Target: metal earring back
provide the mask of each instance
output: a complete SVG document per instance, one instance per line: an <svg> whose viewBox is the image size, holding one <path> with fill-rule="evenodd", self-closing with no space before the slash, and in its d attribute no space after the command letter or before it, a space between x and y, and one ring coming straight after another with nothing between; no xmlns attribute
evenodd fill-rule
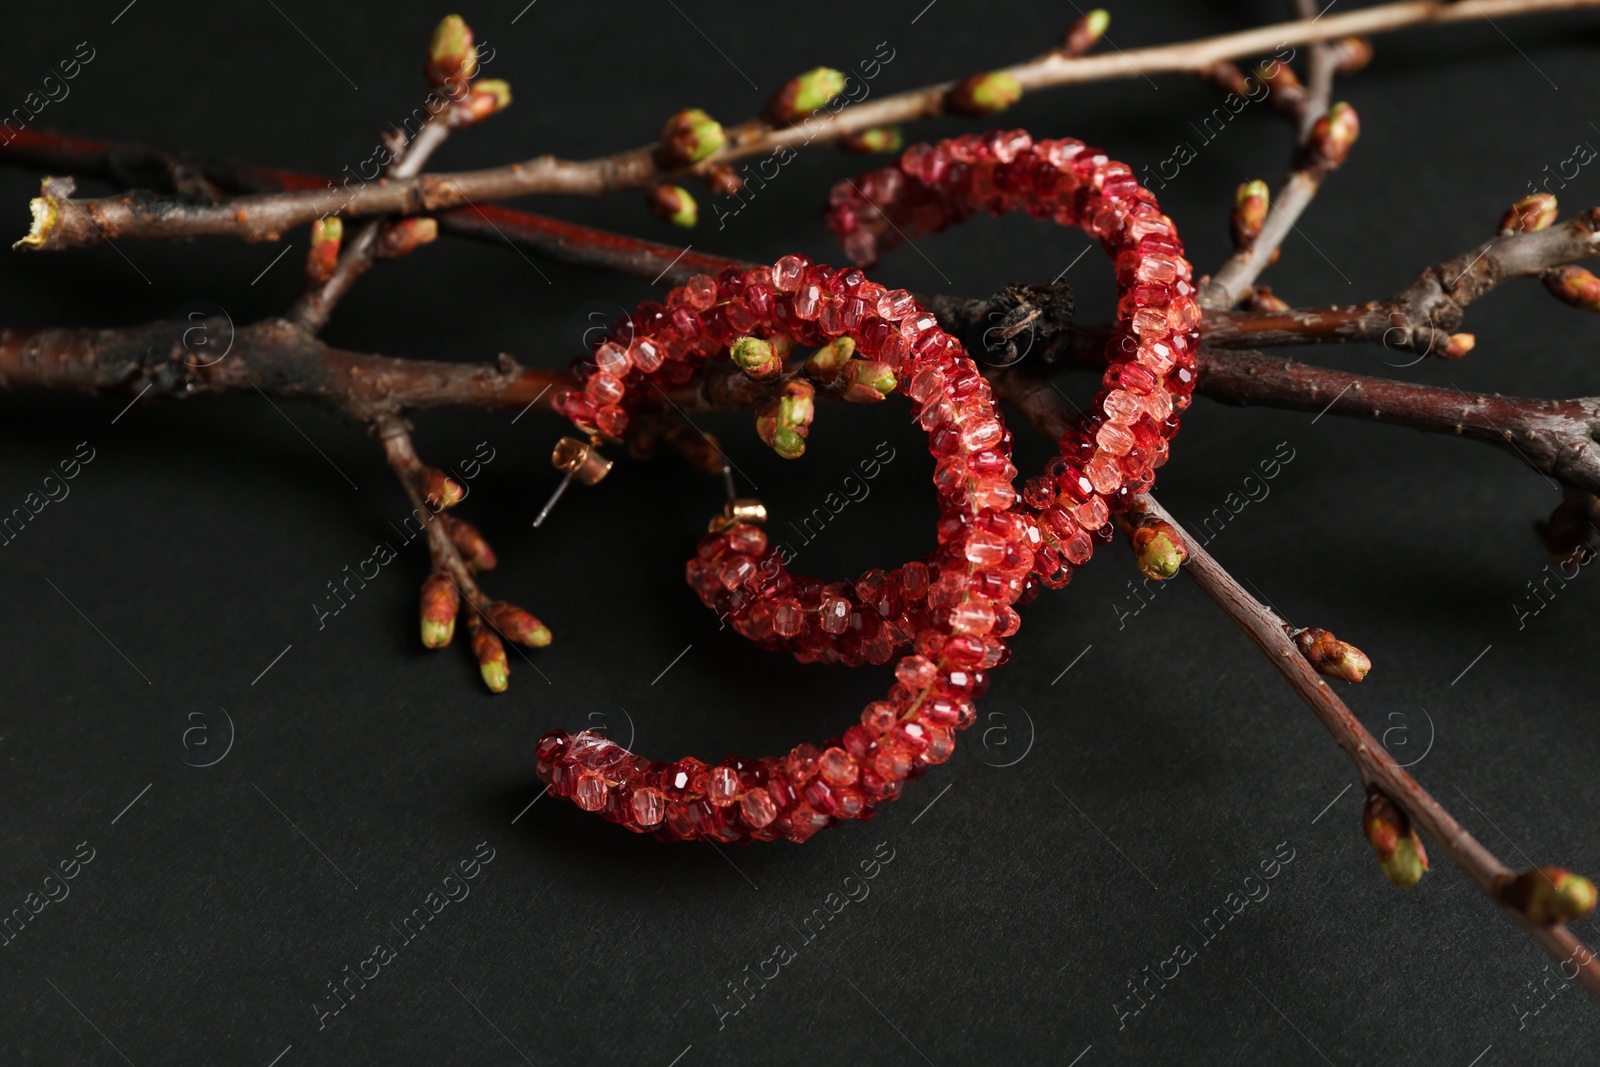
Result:
<svg viewBox="0 0 1600 1067"><path fill-rule="evenodd" d="M614 462L597 451L598 437L587 442L571 437L562 437L555 445L551 458L554 467L566 473L532 524L537 529L549 515L571 482L575 479L585 485L592 486L604 479L612 468Z"/></svg>

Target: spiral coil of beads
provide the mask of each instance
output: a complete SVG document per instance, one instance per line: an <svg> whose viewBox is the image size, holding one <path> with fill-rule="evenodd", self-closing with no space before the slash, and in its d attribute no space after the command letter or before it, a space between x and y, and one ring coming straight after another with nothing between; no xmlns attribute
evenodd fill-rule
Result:
<svg viewBox="0 0 1600 1067"><path fill-rule="evenodd" d="M634 755L597 733L547 732L537 746L538 772L553 793L632 829L678 840L802 840L843 819L867 818L928 767L951 757L955 731L972 724L991 669L1005 664L1020 618L1015 608L1044 586L1061 587L1113 533L1109 517L1150 486L1192 392L1201 312L1175 227L1127 167L1073 139L1035 141L1022 130L968 136L909 149L898 164L835 187L828 222L853 258L869 266L900 240L960 222L975 212L1017 210L1085 229L1116 264L1119 303L1101 391L1041 474L1016 489L1010 439L989 384L961 345L907 292L873 284L859 268L835 269L790 255L775 264L694 277L660 303L642 303L628 323L628 344L606 340L578 371L583 389L562 391L553 404L583 430L618 437L627 430L631 407L650 389L684 382L738 337L753 335L817 347L847 336L862 354L892 370L936 461L937 548L929 557L843 583L792 576L759 526L735 523L706 535L686 569L690 586L745 637L810 663L885 664L898 655L894 687L839 738L778 757L730 757L711 767L692 756L663 764Z"/></svg>

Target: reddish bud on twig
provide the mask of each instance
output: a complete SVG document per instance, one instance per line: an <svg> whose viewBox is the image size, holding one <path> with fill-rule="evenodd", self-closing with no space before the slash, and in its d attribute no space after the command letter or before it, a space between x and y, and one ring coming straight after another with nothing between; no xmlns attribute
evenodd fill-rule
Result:
<svg viewBox="0 0 1600 1067"><path fill-rule="evenodd" d="M306 274L311 281L320 286L332 278L339 257L343 231L342 220L337 216L328 216L311 223L311 245L306 262Z"/></svg>
<svg viewBox="0 0 1600 1067"><path fill-rule="evenodd" d="M420 247L437 239L439 226L432 217L411 217L386 225L380 234L375 250L376 257L380 259L398 259L410 254Z"/></svg>
<svg viewBox="0 0 1600 1067"><path fill-rule="evenodd" d="M1592 312L1600 312L1600 277L1581 267L1569 265L1546 270L1541 276L1546 288L1559 299L1575 307Z"/></svg>
<svg viewBox="0 0 1600 1067"><path fill-rule="evenodd" d="M839 70L819 66L796 77L785 84L766 106L764 116L775 126L786 126L800 121L827 105L845 89L846 75Z"/></svg>
<svg viewBox="0 0 1600 1067"><path fill-rule="evenodd" d="M497 557L492 548L474 525L464 520L445 517L446 528L452 542L470 570L476 574L494 569L497 565Z"/></svg>
<svg viewBox="0 0 1600 1067"><path fill-rule="evenodd" d="M428 83L435 87L443 87L452 81L463 83L471 79L477 70L477 56L472 30L458 14L446 16L437 26L428 46L428 60L425 72Z"/></svg>
<svg viewBox="0 0 1600 1067"><path fill-rule="evenodd" d="M1211 81L1220 91L1246 97L1250 96L1250 82L1239 67L1229 61L1221 61L1203 70L1202 76Z"/></svg>
<svg viewBox="0 0 1600 1067"><path fill-rule="evenodd" d="M447 571L441 568L430 575L422 585L420 603L421 639L425 647L433 649L445 647L451 642L460 605L459 593Z"/></svg>
<svg viewBox="0 0 1600 1067"><path fill-rule="evenodd" d="M1260 234L1270 210L1270 189L1264 181L1257 179L1240 184L1236 191L1235 206L1230 217L1230 226L1235 246L1239 248L1249 247Z"/></svg>
<svg viewBox="0 0 1600 1067"><path fill-rule="evenodd" d="M1164 580L1175 576L1187 558L1187 550L1175 528L1165 521L1158 519L1146 519L1133 529L1129 535L1138 568L1146 577L1156 580Z"/></svg>
<svg viewBox="0 0 1600 1067"><path fill-rule="evenodd" d="M1406 813L1382 793L1374 789L1369 792L1363 815L1363 829L1379 861L1384 874L1398 888L1412 888L1418 883L1429 867L1426 852Z"/></svg>
<svg viewBox="0 0 1600 1067"><path fill-rule="evenodd" d="M756 381L770 381L782 374L784 366L772 344L766 340L753 336L742 336L735 339L728 347L733 360L747 376Z"/></svg>
<svg viewBox="0 0 1600 1067"><path fill-rule="evenodd" d="M512 98L509 82L499 79L482 79L472 83L461 112L465 118L464 124L476 123L510 106Z"/></svg>
<svg viewBox="0 0 1600 1067"><path fill-rule="evenodd" d="M1585 917L1595 908L1597 890L1591 880L1558 867L1545 867L1523 872L1505 884L1501 891L1502 899L1510 906L1520 911L1532 922L1542 925L1570 922Z"/></svg>
<svg viewBox="0 0 1600 1067"><path fill-rule="evenodd" d="M437 469L429 467L420 467L415 474L417 488L427 506L435 512L454 506L465 499L466 493L462 486L456 481Z"/></svg>
<svg viewBox="0 0 1600 1067"><path fill-rule="evenodd" d="M479 663L481 677L488 688L496 693L507 690L509 670L504 646L499 636L474 613L471 617L469 625L473 652Z"/></svg>
<svg viewBox="0 0 1600 1067"><path fill-rule="evenodd" d="M722 126L701 109L685 109L670 117L660 135L662 146L670 161L677 163L695 163L722 149L726 142L726 136Z"/></svg>
<svg viewBox="0 0 1600 1067"><path fill-rule="evenodd" d="M1017 103L1022 95L1022 89L1014 76L1004 71L973 75L965 79L949 91L946 98L947 107L952 111L972 115L986 115L1001 112Z"/></svg>
<svg viewBox="0 0 1600 1067"><path fill-rule="evenodd" d="M1244 304L1247 310L1262 313L1281 313L1289 310L1290 306L1287 302L1276 296L1268 286L1261 285L1254 288L1247 297Z"/></svg>
<svg viewBox="0 0 1600 1067"><path fill-rule="evenodd" d="M713 195L728 196L737 195L744 187L744 180L730 165L719 164L711 167L706 176L708 187Z"/></svg>
<svg viewBox="0 0 1600 1067"><path fill-rule="evenodd" d="M1295 72L1287 63L1277 59L1270 59L1255 68L1254 75L1267 85L1269 92L1268 101L1280 110L1292 111L1301 107L1306 100L1307 91Z"/></svg>
<svg viewBox="0 0 1600 1067"><path fill-rule="evenodd" d="M1328 44L1328 48L1337 74L1346 76L1358 72L1369 64L1373 56L1373 46L1367 38L1359 37L1350 37Z"/></svg>
<svg viewBox="0 0 1600 1067"><path fill-rule="evenodd" d="M532 614L518 607L502 602L496 602L487 610L491 623L504 637L533 648L547 647L552 641L551 631Z"/></svg>
<svg viewBox="0 0 1600 1067"><path fill-rule="evenodd" d="M834 381L840 371L855 353L856 345L853 339L847 336L841 336L818 349L807 361L804 368L807 376L817 381L828 382Z"/></svg>
<svg viewBox="0 0 1600 1067"><path fill-rule="evenodd" d="M1549 228L1556 220L1558 213L1557 198L1545 191L1523 197L1512 204L1500 220L1499 231L1502 235L1520 232L1537 232Z"/></svg>
<svg viewBox="0 0 1600 1067"><path fill-rule="evenodd" d="M687 190L679 186L667 183L658 183L648 191L646 199L650 211L659 218L684 228L694 228L698 219L697 202Z"/></svg>
<svg viewBox="0 0 1600 1067"><path fill-rule="evenodd" d="M1354 108L1346 102L1338 102L1333 105L1326 114L1317 120L1312 129L1309 142L1310 157L1313 165L1323 171L1329 171L1343 164L1359 135L1360 129L1359 118Z"/></svg>
<svg viewBox="0 0 1600 1067"><path fill-rule="evenodd" d="M904 135L898 126L882 126L854 132L840 139L840 146L845 150L858 153L888 153L901 151L904 146Z"/></svg>
<svg viewBox="0 0 1600 1067"><path fill-rule="evenodd" d="M1111 21L1111 15L1105 9L1094 9L1075 22L1065 35L1057 51L1070 56L1081 55L1089 51L1104 35L1108 29Z"/></svg>
<svg viewBox="0 0 1600 1067"><path fill-rule="evenodd" d="M882 401L896 388L897 382L895 374L886 363L863 360L852 360L843 367L841 378L845 385L843 399L848 402L861 403Z"/></svg>
<svg viewBox="0 0 1600 1067"><path fill-rule="evenodd" d="M1326 630L1313 627L1300 630L1293 635L1297 646L1305 658L1319 673L1351 683L1361 682L1371 669L1371 660L1356 647L1337 638Z"/></svg>

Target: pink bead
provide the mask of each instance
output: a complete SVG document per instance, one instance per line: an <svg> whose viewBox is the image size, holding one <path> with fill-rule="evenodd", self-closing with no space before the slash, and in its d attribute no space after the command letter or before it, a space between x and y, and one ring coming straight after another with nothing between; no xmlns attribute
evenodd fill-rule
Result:
<svg viewBox="0 0 1600 1067"><path fill-rule="evenodd" d="M780 258L773 267L772 278L774 287L780 291L793 292L798 288L806 266L805 262L801 257L791 255Z"/></svg>
<svg viewBox="0 0 1600 1067"><path fill-rule="evenodd" d="M794 295L793 302L796 316L805 320L815 320L821 311L822 291L816 284L802 286Z"/></svg>
<svg viewBox="0 0 1600 1067"><path fill-rule="evenodd" d="M819 776L831 786L851 786L858 778L860 768L843 748L831 747L822 753L818 760Z"/></svg>
<svg viewBox="0 0 1600 1067"><path fill-rule="evenodd" d="M973 421L962 427L961 440L963 447L970 452L977 452L988 448L999 442L1004 433L1004 428L997 419L987 418Z"/></svg>
<svg viewBox="0 0 1600 1067"><path fill-rule="evenodd" d="M1107 416L1113 423L1132 423L1143 413L1143 407L1134 395L1124 390L1115 390L1108 395L1103 406Z"/></svg>
<svg viewBox="0 0 1600 1067"><path fill-rule="evenodd" d="M1120 472L1114 459L1107 455L1098 455L1085 467L1085 472L1095 492L1105 496L1111 494L1120 483Z"/></svg>
<svg viewBox="0 0 1600 1067"><path fill-rule="evenodd" d="M719 766L711 769L707 789L707 796L713 805L726 806L738 799L741 787L737 773L729 767Z"/></svg>
<svg viewBox="0 0 1600 1067"><path fill-rule="evenodd" d="M599 775L586 771L579 775L573 794L574 801L584 810L595 811L605 806L608 788L605 782Z"/></svg>
<svg viewBox="0 0 1600 1067"><path fill-rule="evenodd" d="M746 792L741 802L741 810L746 821L753 827L759 829L768 825L777 817L778 809L766 789L758 787Z"/></svg>
<svg viewBox="0 0 1600 1067"><path fill-rule="evenodd" d="M1178 262L1171 256L1157 254L1143 257L1136 270L1136 276L1140 281L1165 284L1169 284L1179 277Z"/></svg>
<svg viewBox="0 0 1600 1067"><path fill-rule="evenodd" d="M594 357L599 374L615 377L620 377L628 371L629 363L626 351L621 345L608 341L596 349Z"/></svg>
<svg viewBox="0 0 1600 1067"><path fill-rule="evenodd" d="M634 366L640 371L647 374L653 373L661 367L664 357L661 347L652 340L645 338L637 341L630 350L629 355Z"/></svg>
<svg viewBox="0 0 1600 1067"><path fill-rule="evenodd" d="M640 826L651 827L658 825L665 818L666 802L665 795L655 788L646 786L635 790L632 795L631 803L634 819Z"/></svg>
<svg viewBox="0 0 1600 1067"><path fill-rule="evenodd" d="M876 311L880 317L891 322L897 321L913 313L917 308L915 299L907 290L897 289L885 293L878 298Z"/></svg>
<svg viewBox="0 0 1600 1067"><path fill-rule="evenodd" d="M968 537L964 551L965 557L968 561L981 565L986 565L998 563L1005 558L1007 543L1004 539L994 534L983 531L975 531Z"/></svg>
<svg viewBox="0 0 1600 1067"><path fill-rule="evenodd" d="M1109 518L1109 512L1103 500L1097 496L1074 510L1075 517L1081 526L1086 530L1095 530L1105 525Z"/></svg>
<svg viewBox="0 0 1600 1067"><path fill-rule="evenodd" d="M689 278L684 287L687 299L691 307L702 311L711 307L717 300L717 283L711 276L698 274Z"/></svg>
<svg viewBox="0 0 1600 1067"><path fill-rule="evenodd" d="M993 628L995 621L995 607L986 600L969 600L951 611L950 624L953 630L960 633L979 635L987 633Z"/></svg>
<svg viewBox="0 0 1600 1067"><path fill-rule="evenodd" d="M914 691L920 691L933 683L937 675L937 669L932 661L921 655L904 657L896 667L895 673L898 680Z"/></svg>
<svg viewBox="0 0 1600 1067"><path fill-rule="evenodd" d="M790 598L779 603L774 613L773 624L776 633L784 637L792 637L800 633L804 624L804 615L800 603Z"/></svg>
<svg viewBox="0 0 1600 1067"><path fill-rule="evenodd" d="M1096 439L1101 448L1113 455L1125 455L1134 445L1133 438L1126 428L1114 422L1107 422L1097 432Z"/></svg>

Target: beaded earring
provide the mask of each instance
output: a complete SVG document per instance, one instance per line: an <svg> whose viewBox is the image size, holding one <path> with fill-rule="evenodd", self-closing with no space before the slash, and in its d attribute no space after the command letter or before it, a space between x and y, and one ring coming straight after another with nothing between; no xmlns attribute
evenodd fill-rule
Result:
<svg viewBox="0 0 1600 1067"><path fill-rule="evenodd" d="M618 436L628 428L628 405L648 386L685 383L703 362L733 350L752 377L769 374L771 359L745 359L751 339L768 345L767 356L792 344L823 347L846 337L874 368L867 376L904 393L934 455L938 547L929 557L840 584L791 575L752 511L742 519L733 506L702 540L686 569L690 586L744 636L807 662L884 664L898 655L894 686L838 738L777 757L725 759L713 767L691 756L666 764L636 756L597 733L551 731L537 743L537 769L552 792L634 830L677 840L804 840L826 825L870 815L928 767L951 757L955 730L972 724L991 669L1005 664L1020 618L1015 608L1044 586L1061 587L1112 534L1110 517L1151 485L1192 393L1200 319L1191 272L1173 225L1127 167L1074 140L1035 141L1024 131L1006 131L912 147L895 166L835 187L828 222L851 256L868 265L900 240L963 220L980 208L995 213L1016 209L1086 230L1115 261L1119 301L1101 392L1042 473L1016 491L1010 439L989 384L964 349L908 292L873 284L858 268L834 269L791 254L770 265L693 277L661 303L640 305L626 346L607 340L578 372L583 388L555 396L553 405L586 432ZM809 424L808 411L779 428Z"/></svg>

